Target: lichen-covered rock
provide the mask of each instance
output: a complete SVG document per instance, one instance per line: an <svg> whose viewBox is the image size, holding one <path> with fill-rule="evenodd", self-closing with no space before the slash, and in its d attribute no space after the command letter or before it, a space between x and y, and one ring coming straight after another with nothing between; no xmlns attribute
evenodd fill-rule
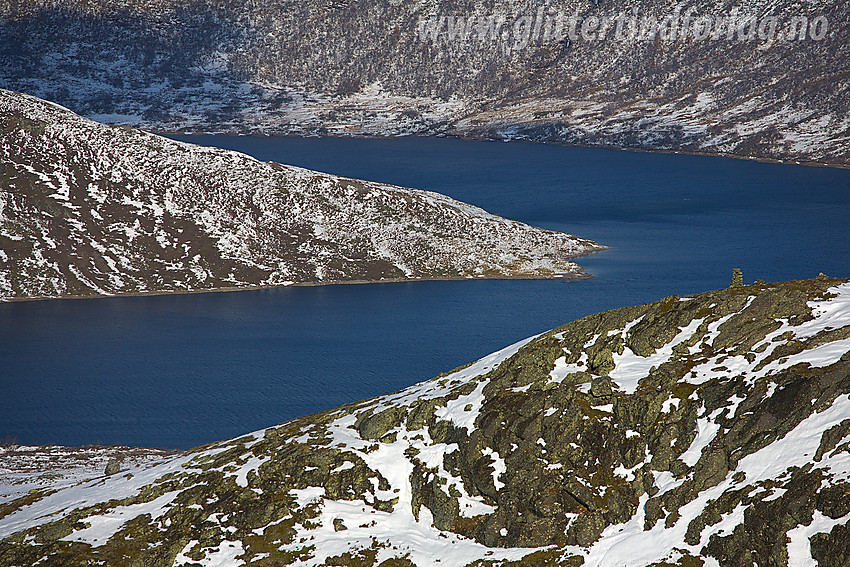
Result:
<svg viewBox="0 0 850 567"><path fill-rule="evenodd" d="M115 458L113 458L108 461L103 474L109 475L118 473L121 469L119 461Z"/></svg>
<svg viewBox="0 0 850 567"><path fill-rule="evenodd" d="M204 565L436 565L559 565L594 567L696 567L757 564L783 567L817 561L822 565L846 565L850 503L850 282L822 279L742 286L591 315L402 391L292 421L236 439L210 445L58 490L34 492L0 507L0 565Z"/></svg>

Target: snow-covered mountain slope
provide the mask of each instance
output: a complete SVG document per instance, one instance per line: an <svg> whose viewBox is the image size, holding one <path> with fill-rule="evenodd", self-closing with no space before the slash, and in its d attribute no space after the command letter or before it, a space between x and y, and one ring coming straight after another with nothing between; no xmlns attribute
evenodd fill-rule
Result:
<svg viewBox="0 0 850 567"><path fill-rule="evenodd" d="M620 309L583 318L408 389L273 427L57 490L37 490L0 507L0 565L498 565L561 565L590 567L801 566L836 567L850 565L850 281L823 279L743 286Z"/></svg>
<svg viewBox="0 0 850 567"><path fill-rule="evenodd" d="M478 208L435 193L339 177L270 162L264 163L239 153L181 143L130 128L108 126L85 119L51 103L8 91L0 91L0 298L8 298L211 289L306 282L361 281L427 278L576 276L582 270L568 258L605 247L587 240L536 228L490 214Z"/></svg>
<svg viewBox="0 0 850 567"><path fill-rule="evenodd" d="M0 86L55 101L96 120L166 130L279 134L366 135L434 134L722 154L843 165L850 165L850 105L848 67L850 5L840 0L746 0L739 2L648 0L627 3L590 0L501 0L494 2L367 0L124 0L120 1L16 0L0 4ZM599 40L599 28L583 25L625 15L623 33L641 25L647 33L633 39L618 39L616 21ZM676 35L649 34L644 22L662 21L676 17ZM804 38L783 40L796 18L805 18Z"/></svg>
<svg viewBox="0 0 850 567"><path fill-rule="evenodd" d="M111 461L123 462L125 467L132 465L138 466L161 461L170 454L168 451L120 446L103 446L95 445L77 448L71 448L53 445L39 446L22 446L11 444L4 444L0 449L0 505L26 495L32 490L56 489L77 484L83 481L102 475Z"/></svg>

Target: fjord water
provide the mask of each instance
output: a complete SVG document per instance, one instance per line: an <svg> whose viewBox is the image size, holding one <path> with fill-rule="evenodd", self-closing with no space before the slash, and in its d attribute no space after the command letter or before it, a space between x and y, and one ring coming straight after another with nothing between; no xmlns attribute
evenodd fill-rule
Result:
<svg viewBox="0 0 850 567"><path fill-rule="evenodd" d="M745 281L808 278L821 273L850 277L850 171L696 156L634 153L516 143L474 142L445 139L321 139L184 136L187 141L239 150L257 157L344 175L438 191L507 217L593 239L614 248L577 261L596 277L580 281L538 280L486 280L287 288L238 292L78 300L0 303L0 435L23 443L122 444L183 448L222 439L360 399L397 390L477 358L523 338L597 311L728 286L733 266L743 268Z"/></svg>

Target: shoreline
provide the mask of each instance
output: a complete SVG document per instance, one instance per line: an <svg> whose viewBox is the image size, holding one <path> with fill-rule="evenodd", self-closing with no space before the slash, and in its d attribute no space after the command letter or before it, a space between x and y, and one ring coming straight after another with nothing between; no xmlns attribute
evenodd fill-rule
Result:
<svg viewBox="0 0 850 567"><path fill-rule="evenodd" d="M183 295L209 293L218 293L265 290L298 287L313 287L337 285L354 285L408 283L438 281L497 280L557 280L573 282L592 278L596 276L582 271L577 272L547 275L543 274L535 275L497 275L475 276L439 276L412 278L392 278L377 280L331 280L319 282L297 282L282 284L270 284L222 287L202 289L155 290L110 294L68 295L0 298L0 305L12 303L57 300L79 300L174 295Z"/></svg>
<svg viewBox="0 0 850 567"><path fill-rule="evenodd" d="M603 144L590 145L584 144L568 144L555 141L537 140L525 138L503 138L487 136L473 136L461 133L444 132L433 134L403 134L397 135L375 134L356 134L324 135L309 133L266 134L257 132L190 130L166 130L148 129L143 126L132 126L138 129L161 137L178 136L223 136L267 138L282 138L375 139L386 140L406 138L433 138L454 139L466 141L504 143L521 143L574 148L603 149L612 151L655 154L671 154L723 158L774 164L829 168L846 170L850 168L850 163L819 161L807 159L784 159L706 151L627 147Z"/></svg>

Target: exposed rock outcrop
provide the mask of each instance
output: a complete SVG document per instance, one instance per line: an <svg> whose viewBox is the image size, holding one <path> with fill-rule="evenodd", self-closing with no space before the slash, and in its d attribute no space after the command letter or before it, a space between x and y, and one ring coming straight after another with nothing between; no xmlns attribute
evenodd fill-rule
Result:
<svg viewBox="0 0 850 567"><path fill-rule="evenodd" d="M0 519L0 565L84 565L100 561L110 565L243 565L435 565L562 565L596 567L751 565L785 566L815 559L822 565L844 565L850 504L850 282L822 279L747 285L591 315L407 389L166 458L159 462L54 491L36 491L3 506Z"/></svg>

